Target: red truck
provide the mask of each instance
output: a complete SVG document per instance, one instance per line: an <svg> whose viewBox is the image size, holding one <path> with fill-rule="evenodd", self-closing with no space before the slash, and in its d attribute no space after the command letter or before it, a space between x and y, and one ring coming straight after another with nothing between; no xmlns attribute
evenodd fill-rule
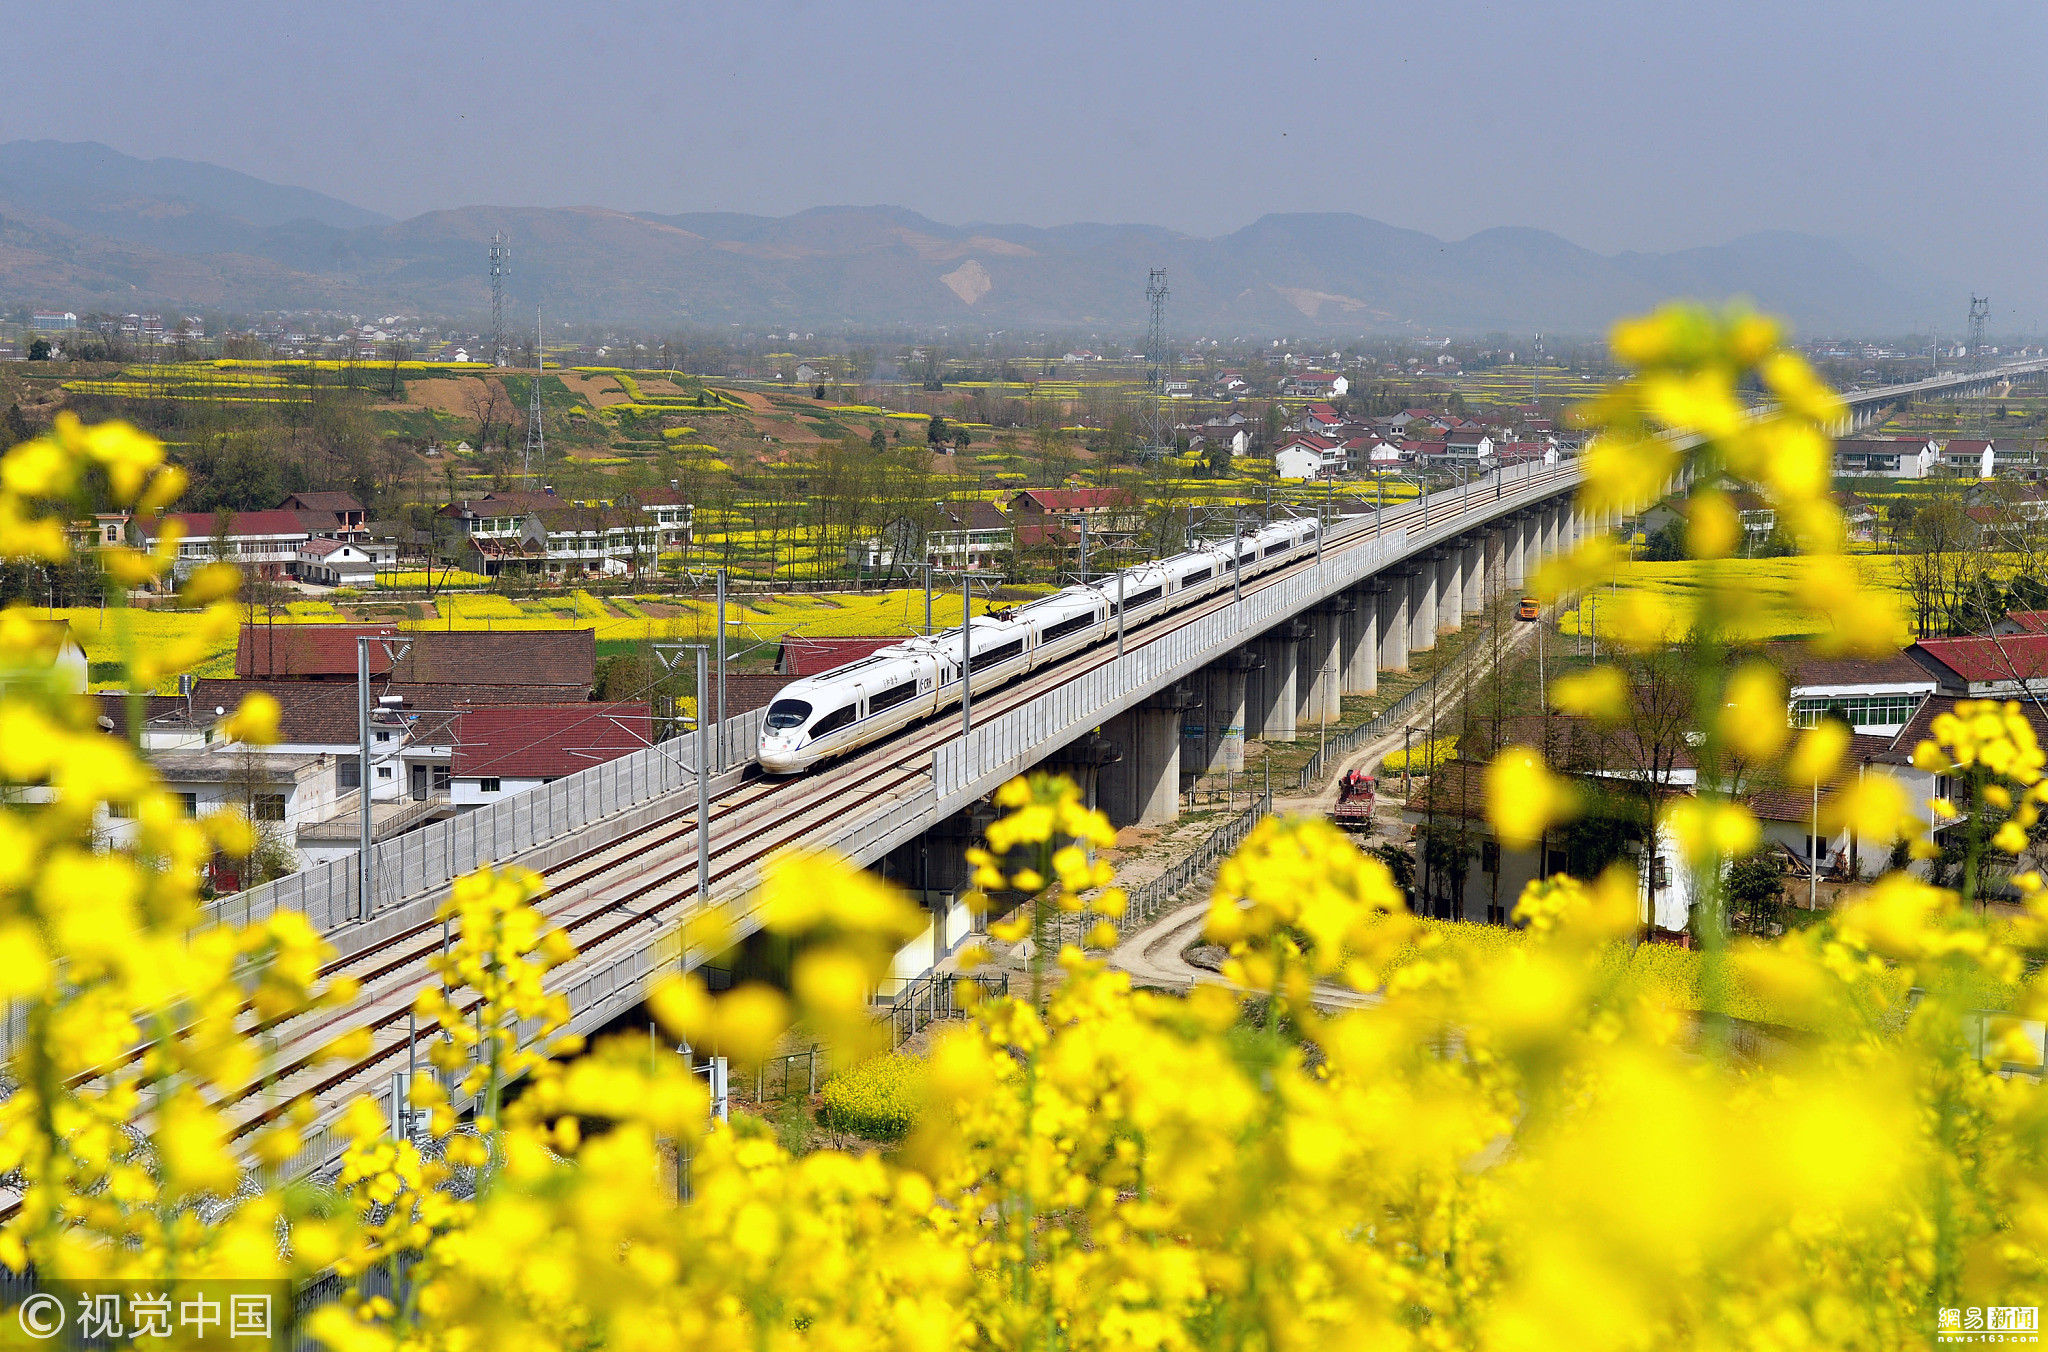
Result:
<svg viewBox="0 0 2048 1352"><path fill-rule="evenodd" d="M1376 782L1374 777L1355 769L1338 780L1338 799L1334 813L1334 820L1339 826L1350 830L1367 831L1371 830L1373 809L1376 797Z"/></svg>

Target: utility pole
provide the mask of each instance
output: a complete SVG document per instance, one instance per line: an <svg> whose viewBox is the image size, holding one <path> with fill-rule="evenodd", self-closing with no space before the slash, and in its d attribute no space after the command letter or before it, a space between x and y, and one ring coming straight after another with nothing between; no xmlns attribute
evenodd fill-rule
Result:
<svg viewBox="0 0 2048 1352"><path fill-rule="evenodd" d="M1818 793L1819 781L1817 776L1813 788L1813 817L1812 834L1809 841L1809 911L1817 909L1818 848L1819 844L1818 825Z"/></svg>
<svg viewBox="0 0 2048 1352"><path fill-rule="evenodd" d="M358 863L360 903L359 919L367 920L373 907L375 892L375 857L373 847L372 791L373 782L370 733L369 644L380 643L393 665L409 651L410 641L399 643L394 653L391 640L359 635L357 639L358 657L357 669L358 700L360 833Z"/></svg>
<svg viewBox="0 0 2048 1352"><path fill-rule="evenodd" d="M695 649L696 714L697 862L697 899L700 907L709 903L710 875L708 764L710 745L706 722L705 693L708 653L704 645L693 645Z"/></svg>
<svg viewBox="0 0 2048 1352"><path fill-rule="evenodd" d="M962 675L962 737L972 732L971 709L972 694L971 689L972 656L971 651L971 599L972 575L971 571L963 571Z"/></svg>
<svg viewBox="0 0 2048 1352"><path fill-rule="evenodd" d="M1242 601L1242 561L1241 550L1242 534L1240 516L1240 508L1233 506L1233 536L1232 543L1233 561L1233 605Z"/></svg>
<svg viewBox="0 0 2048 1352"><path fill-rule="evenodd" d="M931 635L933 626L932 567L928 560L923 567L924 579L924 620L923 633L927 636Z"/></svg>
<svg viewBox="0 0 2048 1352"><path fill-rule="evenodd" d="M726 681L727 649L726 626L728 577L726 568L721 566L716 573L716 597L718 626L716 640L717 674L716 685L716 713L718 733L718 767L721 772L727 768L728 754L726 726Z"/></svg>
<svg viewBox="0 0 2048 1352"><path fill-rule="evenodd" d="M706 719L709 648L703 644L672 644L658 643L654 645L657 657L666 671L673 673L676 658L685 650L695 654L695 703L694 734L696 755L694 769L697 793L696 834L697 838L697 897L700 905L708 899L710 883L709 800L707 766L710 747ZM687 971L687 948L679 951L678 974Z"/></svg>
<svg viewBox="0 0 2048 1352"><path fill-rule="evenodd" d="M525 471L529 477L544 465L545 439L541 395L542 375L545 363L541 345L542 339L541 313L538 305L536 309L535 350L535 373L530 391L529 408L529 420L525 453Z"/></svg>
<svg viewBox="0 0 2048 1352"><path fill-rule="evenodd" d="M1116 576L1117 594L1116 598L1117 616L1117 655L1120 659L1124 655L1125 633L1124 599L1125 595L1125 573L1121 569Z"/></svg>

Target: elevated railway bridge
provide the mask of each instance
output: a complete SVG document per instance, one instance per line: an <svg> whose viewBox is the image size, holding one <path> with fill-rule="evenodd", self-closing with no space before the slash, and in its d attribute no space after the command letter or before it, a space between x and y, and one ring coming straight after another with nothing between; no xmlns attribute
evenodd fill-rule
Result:
<svg viewBox="0 0 2048 1352"><path fill-rule="evenodd" d="M932 958L958 944L968 927L955 899L988 793L1012 776L1038 766L1061 767L1083 781L1115 823L1166 822L1177 813L1182 779L1242 764L1246 738L1291 739L1298 725L1337 713L1341 696L1373 693L1381 672L1398 671L1502 592L1517 593L1539 562L1614 522L1587 520L1573 505L1578 463L1513 466L1379 513L1329 522L1313 554L1132 628L1117 643L1104 640L975 699L969 730L956 711L930 718L793 779L761 778L749 764L761 713L731 719L716 731L722 754L708 757L708 894L743 904L771 856L792 847L831 848L909 880L928 903ZM678 923L699 906L696 739L685 737L375 846L374 891L365 897L350 857L212 903L216 919L245 922L284 908L304 912L339 950L329 970L360 978L363 998L346 1010L301 1017L270 1030L279 1052L271 1085L251 1084L236 1113L238 1131L251 1132L300 1092L314 1096L317 1121L292 1169L314 1173L338 1156L345 1143L331 1127L348 1100L367 1093L389 1107L415 1051L407 1011L444 939L434 913L452 879L487 861L522 864L545 875L551 890L542 907L576 941L579 957L550 973L549 986L568 993L574 1031L592 1032L635 1008L658 973L676 968ZM1850 394L1846 432L1869 425L1900 399L1978 393L2048 360ZM314 1053L341 1031L368 1025L373 1050L348 1064L318 1063Z"/></svg>

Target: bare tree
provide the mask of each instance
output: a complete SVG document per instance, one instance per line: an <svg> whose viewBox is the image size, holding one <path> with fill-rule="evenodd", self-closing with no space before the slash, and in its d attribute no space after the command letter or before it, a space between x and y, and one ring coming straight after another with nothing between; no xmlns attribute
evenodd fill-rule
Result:
<svg viewBox="0 0 2048 1352"><path fill-rule="evenodd" d="M464 393L466 406L478 428L478 449L485 452L495 443L502 445L509 428L512 411L510 400L501 381L488 378L476 378L469 381Z"/></svg>

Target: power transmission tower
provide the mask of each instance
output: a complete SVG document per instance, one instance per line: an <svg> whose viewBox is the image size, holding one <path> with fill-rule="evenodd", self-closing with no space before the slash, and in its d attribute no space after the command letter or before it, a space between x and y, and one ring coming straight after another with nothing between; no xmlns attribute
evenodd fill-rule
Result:
<svg viewBox="0 0 2048 1352"><path fill-rule="evenodd" d="M1149 439L1154 451L1164 455L1166 442L1163 404L1168 366L1167 341L1165 335L1165 305L1168 297L1167 274L1165 268L1152 268L1149 273L1146 295L1150 309L1150 319L1146 347L1148 366L1148 387L1151 392Z"/></svg>
<svg viewBox="0 0 2048 1352"><path fill-rule="evenodd" d="M1151 368L1148 374L1149 382L1156 387L1164 382L1167 363L1165 324L1165 305L1169 294L1166 268L1152 268L1149 273L1146 295L1150 309L1150 321L1145 354Z"/></svg>
<svg viewBox="0 0 2048 1352"><path fill-rule="evenodd" d="M502 367L508 364L504 306L504 279L509 274L511 253L508 232L494 232L491 242L489 258L489 271L492 294L491 352L493 365Z"/></svg>
<svg viewBox="0 0 2048 1352"><path fill-rule="evenodd" d="M541 345L542 336L541 309L536 305L535 370L530 389L529 414L525 455L525 472L530 475L537 471L544 463L545 443L541 391L545 363Z"/></svg>
<svg viewBox="0 0 2048 1352"><path fill-rule="evenodd" d="M1969 320L1969 353L1973 366L1982 366L1985 343L1985 328L1988 315L1989 300L1985 297L1979 297L1973 294L1970 299Z"/></svg>

